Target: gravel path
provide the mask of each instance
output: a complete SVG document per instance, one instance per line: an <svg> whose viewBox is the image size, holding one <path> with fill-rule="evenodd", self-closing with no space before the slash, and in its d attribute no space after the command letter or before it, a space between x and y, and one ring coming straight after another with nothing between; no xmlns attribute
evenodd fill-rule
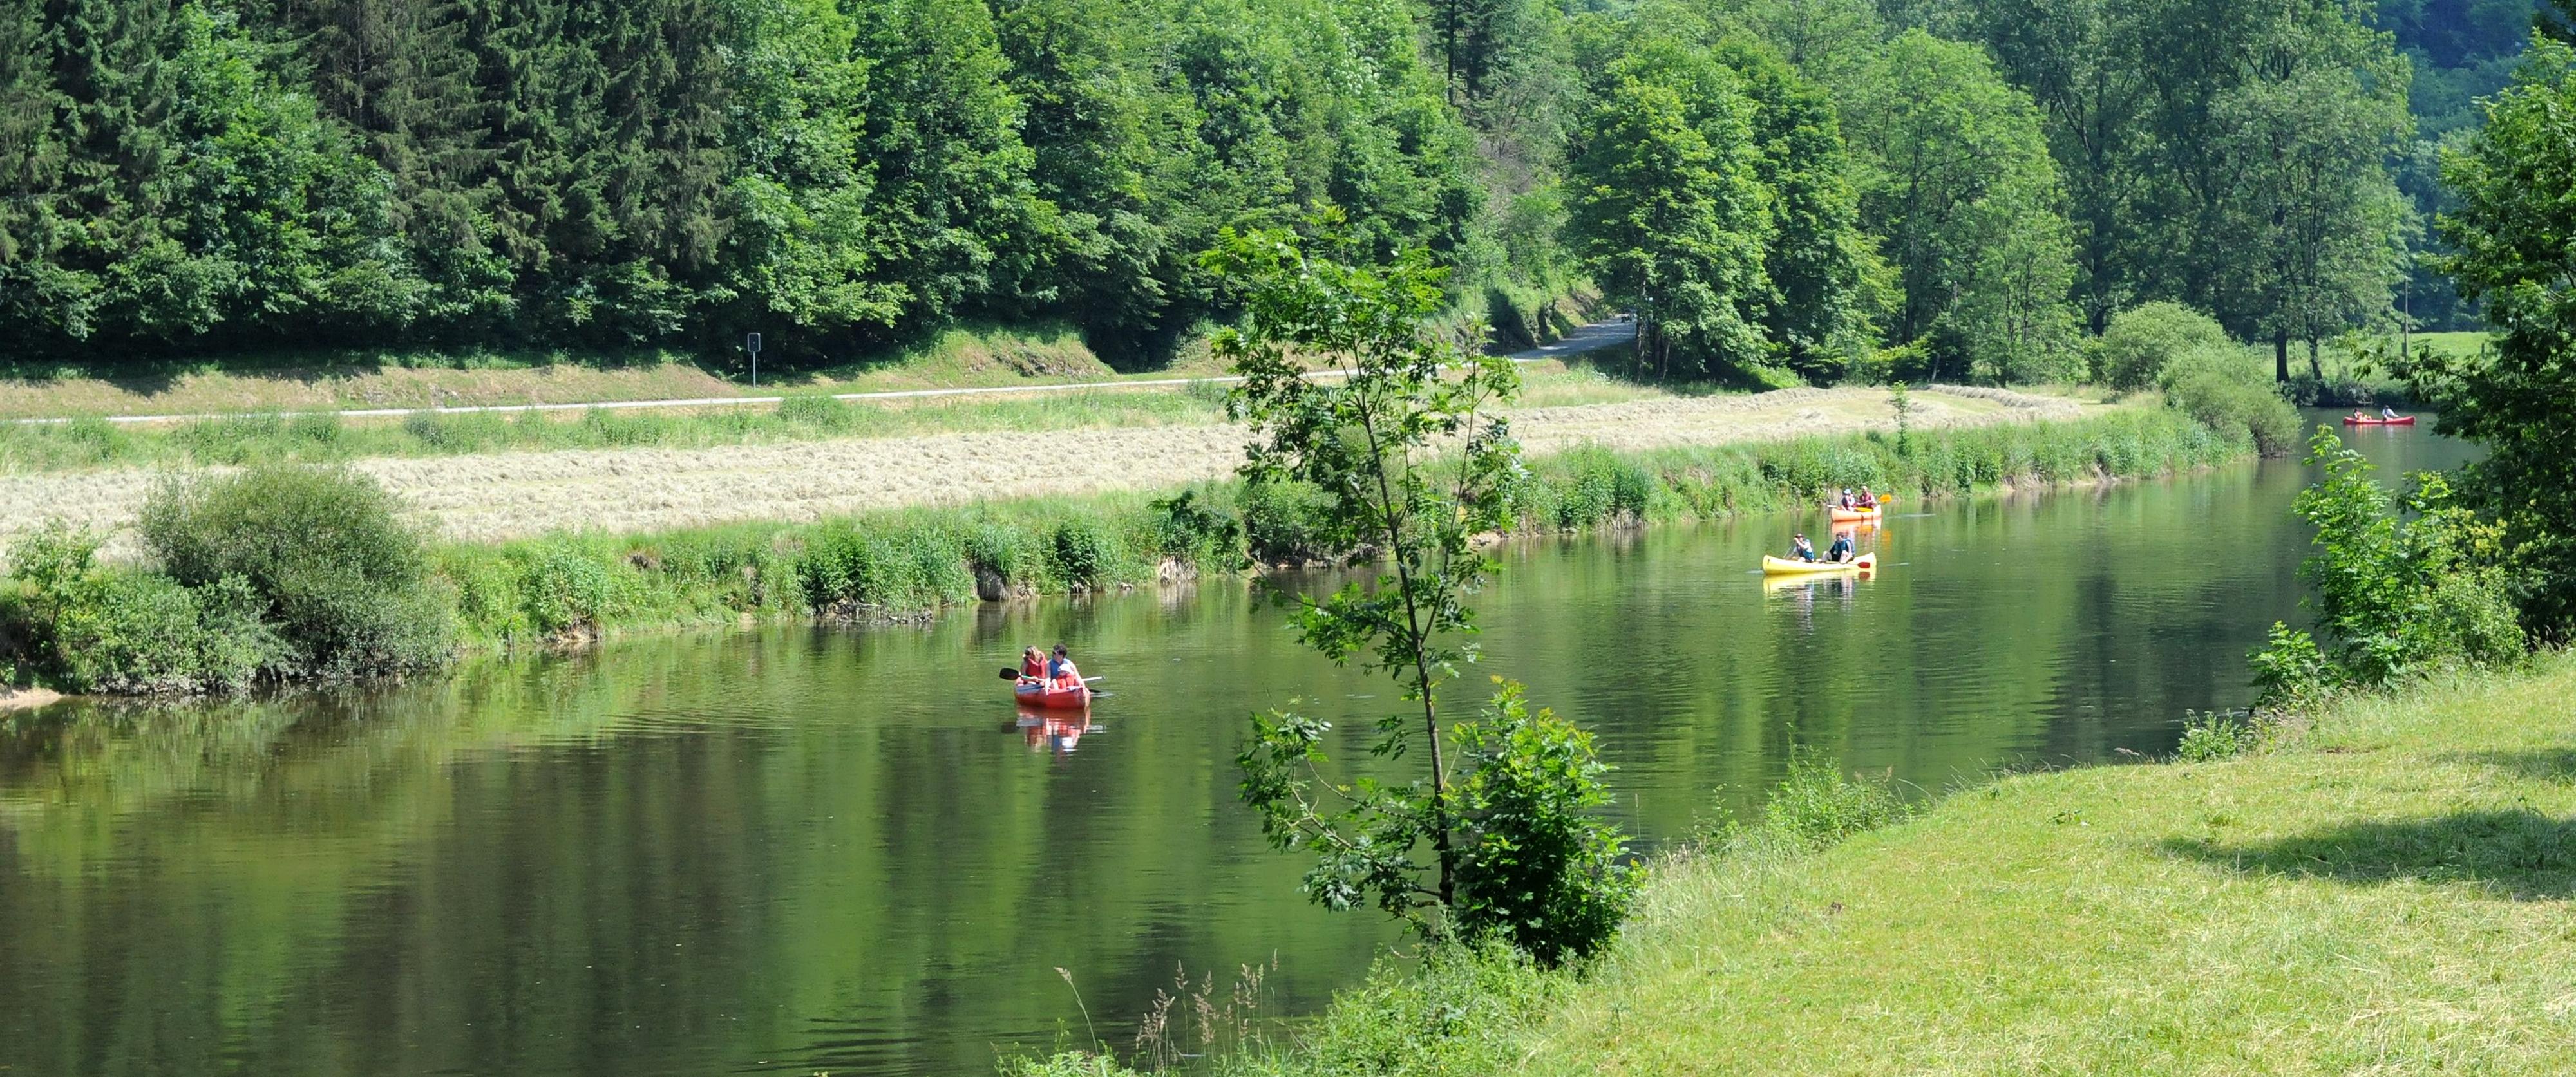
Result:
<svg viewBox="0 0 2576 1077"><path fill-rule="evenodd" d="M1229 474L1241 460L1246 433L1236 426L1213 426L970 433L700 449L572 450L358 461L352 467L382 480L440 534L457 539L494 540L571 529L637 532L742 520L802 520L872 509L1123 489L1157 489ZM1531 452L1543 454L1591 442L1627 450L1773 439L1893 427L1889 398L1883 390L1801 389L1746 396L1659 400L1534 409L1515 414L1515 429ZM0 477L0 542L55 516L107 531L126 528L158 476L145 469L122 469ZM1951 395L1935 389L1916 393L1917 426L1927 428L2073 416L2080 406L2066 399L2005 394ZM120 535L109 554L131 551L130 535Z"/></svg>

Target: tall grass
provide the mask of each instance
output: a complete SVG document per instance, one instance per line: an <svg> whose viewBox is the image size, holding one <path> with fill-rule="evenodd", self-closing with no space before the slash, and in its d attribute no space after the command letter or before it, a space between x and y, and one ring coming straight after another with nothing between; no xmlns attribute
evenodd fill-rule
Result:
<svg viewBox="0 0 2576 1077"><path fill-rule="evenodd" d="M1877 433L1766 444L1677 448L1628 453L1582 449L1535 461L1514 494L1526 529L1570 529L1681 519L1713 519L1812 504L1830 491L1861 486L1906 499L1963 495L2010 486L2047 485L2160 476L2243 459L2255 448L2242 430L2225 435L2176 411L2119 411L2075 422L2002 425L1914 434L1903 440Z"/></svg>

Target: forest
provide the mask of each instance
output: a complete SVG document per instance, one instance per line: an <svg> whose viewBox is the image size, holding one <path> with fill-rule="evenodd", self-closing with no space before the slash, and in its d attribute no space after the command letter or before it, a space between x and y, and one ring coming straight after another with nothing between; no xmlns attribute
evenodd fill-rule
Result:
<svg viewBox="0 0 2576 1077"><path fill-rule="evenodd" d="M426 348L728 349L743 331L763 331L773 360L849 360L958 324L1069 324L1115 363L1151 366L1233 307L1201 256L1227 231L1283 226L1356 261L1424 248L1445 268L1455 305L1515 339L1541 304L1585 284L1641 322L1640 360L1662 374L1781 384L1857 377L2021 382L2084 377L2083 338L2140 303L2181 302L2272 351L2282 378L2345 330L2468 318L2425 261L2439 145L2476 121L2471 99L2504 84L2533 22L2530 0L1642 0L0 0L0 330L20 356L79 355L94 362L409 343Z"/></svg>

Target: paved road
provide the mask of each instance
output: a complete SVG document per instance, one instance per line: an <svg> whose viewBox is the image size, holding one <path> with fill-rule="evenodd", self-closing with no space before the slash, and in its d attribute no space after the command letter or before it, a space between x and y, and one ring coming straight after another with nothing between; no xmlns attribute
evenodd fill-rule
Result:
<svg viewBox="0 0 2576 1077"><path fill-rule="evenodd" d="M332 412L344 418L382 418L426 414L455 414L699 408L778 404L783 396L711 397L630 401L411 408L348 409ZM833 399L848 401L885 400L1184 386L1194 384L1233 384L1243 379L1231 377L1140 379L1035 385L883 391L834 394ZM1583 326L1556 343L1510 355L1515 362L1537 362L1625 344L1635 338L1634 321L1615 319ZM105 422L127 424L186 421L226 417L225 413L107 415ZM61 424L71 420L63 417L8 420L21 425Z"/></svg>

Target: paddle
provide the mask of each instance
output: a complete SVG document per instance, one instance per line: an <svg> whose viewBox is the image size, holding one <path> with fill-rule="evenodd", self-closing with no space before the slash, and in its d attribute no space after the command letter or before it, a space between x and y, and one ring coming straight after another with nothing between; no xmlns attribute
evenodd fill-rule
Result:
<svg viewBox="0 0 2576 1077"><path fill-rule="evenodd" d="M1002 667L999 671L1000 679L1009 680L1019 680L1022 675L1018 669L1011 667ZM1081 678L1085 684L1104 679L1106 675L1094 675Z"/></svg>

